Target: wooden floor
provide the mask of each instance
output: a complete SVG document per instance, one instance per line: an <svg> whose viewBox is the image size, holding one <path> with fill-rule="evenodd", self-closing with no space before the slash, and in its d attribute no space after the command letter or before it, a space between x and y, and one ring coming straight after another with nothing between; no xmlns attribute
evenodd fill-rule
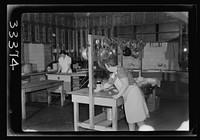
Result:
<svg viewBox="0 0 200 140"><path fill-rule="evenodd" d="M66 132L70 131L74 131L73 122L73 104L69 98L68 97L66 101L64 107L61 107L59 97L56 97L49 108L46 103L35 103L29 104L27 108L28 116L29 116L27 120L22 124L24 130L50 131L66 131ZM150 118L146 119L146 124L151 125L155 130L156 131L171 131L176 130L180 126L182 122L188 120L189 116L189 107L188 100L179 100L167 98L161 98L160 101L160 106L158 111L150 113ZM80 106L80 121L83 121L89 118L89 112L88 114L89 107L88 105L82 104ZM128 131L128 126L125 118L121 119L118 123L118 130L121 131ZM98 114L103 110L100 106L95 106L95 113ZM92 130L81 129L81 131L90 131Z"/></svg>

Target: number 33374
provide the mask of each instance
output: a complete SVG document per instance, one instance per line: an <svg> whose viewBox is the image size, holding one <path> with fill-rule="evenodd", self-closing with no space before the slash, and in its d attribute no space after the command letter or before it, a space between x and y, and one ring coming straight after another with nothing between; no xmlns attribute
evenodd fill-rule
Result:
<svg viewBox="0 0 200 140"><path fill-rule="evenodd" d="M20 64L16 61L17 56L18 58L19 56L19 51L15 49L19 48L18 47L18 42L14 41L18 36L18 32L14 30L14 29L18 27L18 21L16 21L13 23L9 22L9 26L11 30L8 32L9 39L8 44L9 49L12 49L9 51L12 51L12 53L9 53L9 57L11 58L11 62L10 66L12 67L12 70L14 70L14 67Z"/></svg>

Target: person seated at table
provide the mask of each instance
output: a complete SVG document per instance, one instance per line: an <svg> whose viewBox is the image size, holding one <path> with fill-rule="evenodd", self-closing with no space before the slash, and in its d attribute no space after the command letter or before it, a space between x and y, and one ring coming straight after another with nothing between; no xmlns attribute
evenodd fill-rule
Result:
<svg viewBox="0 0 200 140"><path fill-rule="evenodd" d="M57 73L61 73L59 72L64 73L72 73L71 66L71 62L72 64L71 56L70 58L64 50L63 49L60 53L60 58L58 60L59 64L58 62L58 69Z"/></svg>
<svg viewBox="0 0 200 140"><path fill-rule="evenodd" d="M108 71L111 72L111 75L108 82L104 84L104 88L109 88L109 84L111 86L114 84L118 91L119 92L115 95L112 96L114 97L112 98L117 99L122 96L124 100L124 104L126 120L127 120L130 132L131 131L135 131L135 127L137 123L138 127L139 127L145 124L145 120L150 117L148 109L143 95L142 92L135 82L133 77L131 73L126 69L117 65L116 64L113 60L109 61L110 62L105 63L105 66Z"/></svg>

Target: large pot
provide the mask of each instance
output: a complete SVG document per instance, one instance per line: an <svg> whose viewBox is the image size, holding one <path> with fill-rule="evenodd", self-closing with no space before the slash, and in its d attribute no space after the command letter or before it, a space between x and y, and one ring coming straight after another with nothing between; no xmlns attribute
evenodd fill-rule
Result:
<svg viewBox="0 0 200 140"><path fill-rule="evenodd" d="M86 48L84 49L83 49L81 53L82 57L86 60L88 60L88 49Z"/></svg>
<svg viewBox="0 0 200 140"><path fill-rule="evenodd" d="M126 47L125 48L123 51L123 55L126 56L131 56L132 52L130 48Z"/></svg>

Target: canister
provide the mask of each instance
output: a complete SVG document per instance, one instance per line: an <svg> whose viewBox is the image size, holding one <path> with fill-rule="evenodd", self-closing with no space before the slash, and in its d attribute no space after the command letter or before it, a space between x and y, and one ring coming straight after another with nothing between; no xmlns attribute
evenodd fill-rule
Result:
<svg viewBox="0 0 200 140"><path fill-rule="evenodd" d="M53 70L58 70L58 64L57 63L53 63Z"/></svg>

